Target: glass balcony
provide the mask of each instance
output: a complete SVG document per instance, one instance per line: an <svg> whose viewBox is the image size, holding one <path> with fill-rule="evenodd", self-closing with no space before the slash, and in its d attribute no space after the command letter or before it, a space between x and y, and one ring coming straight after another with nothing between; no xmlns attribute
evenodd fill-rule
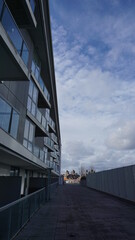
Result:
<svg viewBox="0 0 135 240"><path fill-rule="evenodd" d="M55 134L54 133L50 133L50 136L52 139L53 140L57 143L57 138Z"/></svg>
<svg viewBox="0 0 135 240"><path fill-rule="evenodd" d="M57 151L59 151L59 147L56 143L54 146Z"/></svg>
<svg viewBox="0 0 135 240"><path fill-rule="evenodd" d="M49 123L49 124L54 131L55 129L55 124L53 120L52 120L50 116Z"/></svg>
<svg viewBox="0 0 135 240"><path fill-rule="evenodd" d="M54 143L50 138L46 137L44 139L44 144L46 144L52 148L54 149Z"/></svg>
<svg viewBox="0 0 135 240"><path fill-rule="evenodd" d="M6 32L12 43L16 49L18 53L26 65L28 64L29 52L29 51L25 42L20 32L18 27L15 22L9 9L8 8L6 3L2 0L0 0L0 20Z"/></svg>
<svg viewBox="0 0 135 240"><path fill-rule="evenodd" d="M33 59L32 63L31 70L40 86L47 100L50 101L50 95L46 87L42 78L40 74L40 64L37 60L37 63L35 58L35 62Z"/></svg>

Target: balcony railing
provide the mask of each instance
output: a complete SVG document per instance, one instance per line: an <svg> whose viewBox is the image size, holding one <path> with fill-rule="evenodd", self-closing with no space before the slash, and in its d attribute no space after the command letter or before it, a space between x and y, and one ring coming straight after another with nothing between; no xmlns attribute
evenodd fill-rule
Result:
<svg viewBox="0 0 135 240"><path fill-rule="evenodd" d="M54 131L55 129L55 124L53 120L52 120L50 116L49 123L50 127L51 126Z"/></svg>
<svg viewBox="0 0 135 240"><path fill-rule="evenodd" d="M28 64L29 52L28 48L18 27L15 22L10 11L5 2L6 1L0 0L0 20L7 34L15 48L25 64L26 65Z"/></svg>
<svg viewBox="0 0 135 240"><path fill-rule="evenodd" d="M54 148L54 143L50 138L46 137L44 137L44 142L45 146L46 144L52 148L53 150Z"/></svg>
<svg viewBox="0 0 135 240"><path fill-rule="evenodd" d="M56 182L52 184L47 188L44 188L33 193L16 201L5 206L1 208L0 209L0 225L1 229L0 234L0 239L7 240L9 240L13 238L24 226L27 223L34 213L35 212L43 205L44 205L47 199L48 193L49 191L49 195L53 196L54 191L58 184L58 182Z"/></svg>
<svg viewBox="0 0 135 240"><path fill-rule="evenodd" d="M36 61L35 63L33 59L32 63L31 70L40 86L47 100L50 101L50 95L46 87L42 78L40 74L40 68L36 63Z"/></svg>
<svg viewBox="0 0 135 240"><path fill-rule="evenodd" d="M50 135L51 139L57 143L57 138L55 134L54 133L50 133Z"/></svg>
<svg viewBox="0 0 135 240"><path fill-rule="evenodd" d="M27 103L27 108L28 110L36 119L42 126L47 132L48 128L47 124L48 125L46 118L42 115L42 114L39 109L35 106L34 112L32 108L30 108L29 101Z"/></svg>
<svg viewBox="0 0 135 240"><path fill-rule="evenodd" d="M59 151L59 147L56 143L54 146L57 151Z"/></svg>

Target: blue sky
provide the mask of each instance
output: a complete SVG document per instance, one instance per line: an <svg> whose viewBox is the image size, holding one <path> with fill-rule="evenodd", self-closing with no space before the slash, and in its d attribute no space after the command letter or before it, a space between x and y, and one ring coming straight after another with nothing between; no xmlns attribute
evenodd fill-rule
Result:
<svg viewBox="0 0 135 240"><path fill-rule="evenodd" d="M57 87L59 109L62 140L62 171L75 169L77 172L81 165L87 168L94 167L96 171L128 165L135 164L135 13L135 0L71 0L50 0L50 6L52 30L54 58Z"/></svg>

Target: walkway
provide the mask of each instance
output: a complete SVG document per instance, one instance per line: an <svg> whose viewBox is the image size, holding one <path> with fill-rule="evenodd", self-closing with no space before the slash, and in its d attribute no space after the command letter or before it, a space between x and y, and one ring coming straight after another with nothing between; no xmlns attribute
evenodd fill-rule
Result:
<svg viewBox="0 0 135 240"><path fill-rule="evenodd" d="M100 240L104 239L106 240L135 239L135 206L121 201L117 199L99 192L83 187L79 185L66 185L62 186L59 186L56 191L55 195L50 202L49 202L36 213L31 220L22 231L14 240L72 240L70 239L79 240Z"/></svg>

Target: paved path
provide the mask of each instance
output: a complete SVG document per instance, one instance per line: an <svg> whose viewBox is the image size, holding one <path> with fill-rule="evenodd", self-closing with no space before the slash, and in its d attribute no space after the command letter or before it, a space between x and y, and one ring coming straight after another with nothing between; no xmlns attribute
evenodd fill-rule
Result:
<svg viewBox="0 0 135 240"><path fill-rule="evenodd" d="M135 240L135 206L129 204L112 197L96 191L83 187L79 185L65 185L63 186L59 186L52 200L39 210L21 232L15 239L16 240L81 240L96 240L101 239L110 240L131 239Z"/></svg>

